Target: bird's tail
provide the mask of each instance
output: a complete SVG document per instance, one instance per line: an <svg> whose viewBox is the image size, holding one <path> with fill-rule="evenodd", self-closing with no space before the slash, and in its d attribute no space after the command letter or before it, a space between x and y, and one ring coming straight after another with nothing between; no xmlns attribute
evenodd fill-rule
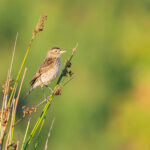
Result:
<svg viewBox="0 0 150 150"><path fill-rule="evenodd" d="M30 94L33 89L33 88L32 86L24 97L23 99L24 99Z"/></svg>

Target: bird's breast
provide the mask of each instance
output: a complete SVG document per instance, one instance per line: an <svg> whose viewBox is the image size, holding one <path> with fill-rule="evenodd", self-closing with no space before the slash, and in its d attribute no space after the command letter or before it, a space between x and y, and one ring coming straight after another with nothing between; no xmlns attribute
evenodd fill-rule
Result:
<svg viewBox="0 0 150 150"><path fill-rule="evenodd" d="M61 68L61 61L62 60L58 59L56 64L52 67L46 72L41 75L41 80L44 84L48 84L57 77L57 76L60 72Z"/></svg>

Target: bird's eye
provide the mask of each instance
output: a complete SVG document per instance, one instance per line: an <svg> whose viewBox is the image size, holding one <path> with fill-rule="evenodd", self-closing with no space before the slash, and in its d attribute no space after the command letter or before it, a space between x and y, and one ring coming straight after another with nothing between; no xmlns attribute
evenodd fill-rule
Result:
<svg viewBox="0 0 150 150"><path fill-rule="evenodd" d="M55 52L58 52L56 49Z"/></svg>

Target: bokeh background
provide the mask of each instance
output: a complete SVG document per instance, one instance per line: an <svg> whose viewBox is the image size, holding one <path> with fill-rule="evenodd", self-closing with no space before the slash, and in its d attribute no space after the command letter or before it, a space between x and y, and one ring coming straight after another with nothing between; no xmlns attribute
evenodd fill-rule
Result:
<svg viewBox="0 0 150 150"><path fill-rule="evenodd" d="M150 68L150 0L70 0L50 0L34 1L28 0L24 1L16 0L12 1L2 0L0 2L0 82L1 86L5 82L15 40L16 33L19 33L14 64L12 73L12 77L15 79L24 55L30 41L33 30L40 16L44 14L48 14L48 20L46 21L44 31L39 34L35 39L25 65L28 69L21 95L22 98L29 89L29 83L34 74L45 57L48 49L54 46L58 46L63 49L67 49L68 53L62 56L63 63L70 55L73 47L78 43L79 45L77 51L73 60L72 71L76 74L76 78L66 85L61 96L56 96L47 117L46 123L42 133L39 148L43 150L52 118L55 117L56 119L49 142L49 149L62 150L149 150L150 148ZM20 100L18 110L18 119L22 114L21 106L25 105L30 107L34 106L42 100L43 96L40 88L36 88L26 100ZM15 127L15 143L18 139L22 141L28 117ZM42 108L42 107L32 116L30 132ZM55 82L50 86L54 87ZM50 93L47 89L47 95ZM1 100L3 95L1 91ZM31 143L34 144L35 140ZM31 145L30 149L33 149Z"/></svg>

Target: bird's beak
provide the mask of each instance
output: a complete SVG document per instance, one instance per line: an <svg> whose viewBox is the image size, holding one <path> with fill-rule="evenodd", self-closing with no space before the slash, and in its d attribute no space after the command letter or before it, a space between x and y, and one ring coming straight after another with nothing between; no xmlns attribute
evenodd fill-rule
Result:
<svg viewBox="0 0 150 150"><path fill-rule="evenodd" d="M61 49L60 54L66 53L67 51L66 50L62 50Z"/></svg>

